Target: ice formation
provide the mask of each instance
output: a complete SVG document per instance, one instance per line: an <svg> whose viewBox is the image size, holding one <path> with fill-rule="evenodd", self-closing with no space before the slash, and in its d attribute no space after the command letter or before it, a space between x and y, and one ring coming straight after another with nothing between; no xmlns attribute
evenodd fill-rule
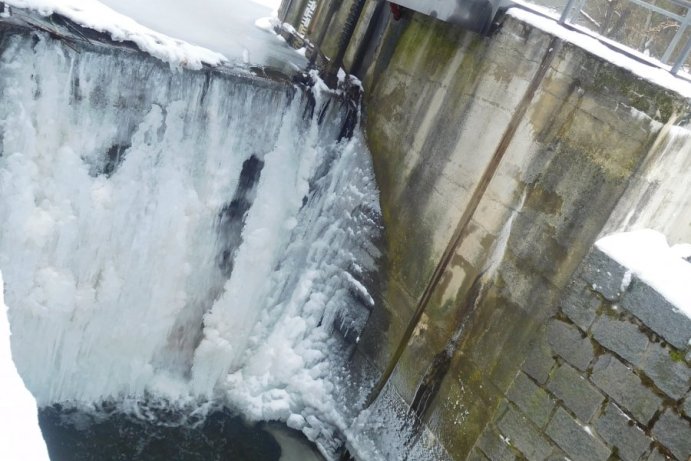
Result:
<svg viewBox="0 0 691 461"><path fill-rule="evenodd" d="M10 329L7 317L7 311L3 298L3 280L0 272L0 388L2 392L0 396L0 454L4 461L39 461L48 460L47 450L38 425L36 401L25 387L23 382L17 371L11 356L10 341Z"/></svg>
<svg viewBox="0 0 691 461"><path fill-rule="evenodd" d="M218 400L254 419L280 420L316 439L328 441L333 429L345 426L334 398L335 377L347 341L333 330L347 331L350 308L371 309L361 292L377 255L371 242L378 232L378 201L368 154L357 132L350 140L339 140L345 116L337 100L318 94L310 97L285 84L249 81L246 77L198 72L173 72L156 61L126 53L101 54L75 51L37 33L34 37L16 35L4 42L0 64L0 265L5 278L15 363L40 406L60 402L86 406L104 400L157 398L179 403Z"/></svg>

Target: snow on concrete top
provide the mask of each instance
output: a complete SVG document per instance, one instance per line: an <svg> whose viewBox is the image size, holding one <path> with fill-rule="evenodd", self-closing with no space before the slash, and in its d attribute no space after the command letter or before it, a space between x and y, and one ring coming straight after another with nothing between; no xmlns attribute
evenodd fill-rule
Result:
<svg viewBox="0 0 691 461"><path fill-rule="evenodd" d="M691 263L687 262L684 258L691 254L691 246L687 244L677 245L670 247L664 235L656 231L648 229L614 234L604 237L597 241L596 246L610 257L633 272L643 281L653 288L687 316L691 319Z"/></svg>
<svg viewBox="0 0 691 461"><path fill-rule="evenodd" d="M143 51L174 66L198 69L204 64L214 66L227 62L225 56L207 49L184 42L156 32L117 12L95 0L3 0L6 4L19 8L23 8L35 11L44 16L48 16L54 13L64 16L84 27L108 34L116 42L132 41Z"/></svg>
<svg viewBox="0 0 691 461"><path fill-rule="evenodd" d="M691 97L691 83L672 74L667 70L657 67L653 63L648 64L632 58L609 47L599 40L584 33L562 27L555 19L530 12L520 8L510 8L507 14L521 21L531 25L547 33L577 46L588 52L627 70L644 79L678 93L684 97ZM651 59L632 49L627 49L632 55L639 55L643 61ZM542 10L533 4L526 3L531 9ZM522 4L521 0L514 0L514 3ZM546 10L544 14L554 14Z"/></svg>

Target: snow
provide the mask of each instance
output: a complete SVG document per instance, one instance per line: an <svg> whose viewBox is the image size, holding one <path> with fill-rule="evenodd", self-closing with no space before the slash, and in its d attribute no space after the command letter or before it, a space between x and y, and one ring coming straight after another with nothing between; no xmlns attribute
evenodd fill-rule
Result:
<svg viewBox="0 0 691 461"><path fill-rule="evenodd" d="M205 0L197 2L191 8L189 2L180 0L104 0L100 2L96 0L11 0L4 2L14 7L31 9L45 15L56 13L67 17L85 27L109 34L116 41L132 41L142 50L174 66L198 69L205 65L216 66L227 62L295 68L301 67L306 61L293 53L267 26L270 17L275 15L278 2L271 0Z"/></svg>
<svg viewBox="0 0 691 461"><path fill-rule="evenodd" d="M630 71L641 78L676 92L685 97L691 97L691 82L674 75L664 68L656 67L656 64L646 64L614 50L595 38L584 33L565 28L558 23L556 19L537 14L518 7L508 9L507 14L521 21L531 25L545 32L575 45L615 65ZM514 0L514 3L524 4L533 9L539 10L538 6L519 0ZM627 50L634 54L639 55L643 59L647 58L634 50ZM600 39L607 41L604 37Z"/></svg>
<svg viewBox="0 0 691 461"><path fill-rule="evenodd" d="M7 308L4 303L2 274L0 272L0 390L0 454L0 458L4 461L37 461L48 460L47 450L38 423L36 401L25 387L23 382L17 371L11 356L10 341L10 329L7 317Z"/></svg>
<svg viewBox="0 0 691 461"><path fill-rule="evenodd" d="M9 0L5 2L11 6L33 10L45 16L55 13L62 15L85 27L108 34L114 41L130 41L134 43L142 50L168 63L198 70L204 64L215 66L225 62L226 58L222 54L169 37L141 25L132 19L116 12L103 4L95 0Z"/></svg>
<svg viewBox="0 0 691 461"><path fill-rule="evenodd" d="M691 258L691 244L686 243L684 244L678 244L671 247L671 252L672 250L673 254L680 258Z"/></svg>
<svg viewBox="0 0 691 461"><path fill-rule="evenodd" d="M305 67L307 61L302 57L296 56L292 49L277 35L273 33L273 25L277 21L276 14L279 4L278 0L198 0L191 9L190 2L183 0L101 0L116 11L131 17L143 25L176 38L220 52L232 62L238 62L243 55L248 56L248 62L253 65L266 65L286 70L291 70Z"/></svg>
<svg viewBox="0 0 691 461"><path fill-rule="evenodd" d="M595 243L598 248L620 264L630 269L637 276L661 294L682 312L691 318L691 289L689 285L691 278L691 264L681 258L690 251L688 245L676 245L670 248L665 237L662 233L648 229L613 234L602 238Z"/></svg>

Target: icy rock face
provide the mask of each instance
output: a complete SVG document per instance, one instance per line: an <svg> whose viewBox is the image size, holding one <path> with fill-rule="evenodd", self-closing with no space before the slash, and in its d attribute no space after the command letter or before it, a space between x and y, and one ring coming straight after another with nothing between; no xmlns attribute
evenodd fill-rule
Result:
<svg viewBox="0 0 691 461"><path fill-rule="evenodd" d="M337 102L317 93L316 102L285 85L250 82L248 78L171 71L166 66L141 56L76 52L42 36L5 38L0 67L0 267L5 278L15 362L28 387L42 406L62 402L85 405L106 400L156 398L176 402L221 401L253 419L283 420L315 439L344 424L334 401L335 372L344 356L344 339L333 331L349 309L369 310L372 297L362 295L368 271L374 270L377 255L372 243L379 231L379 208L369 157L358 134L349 140L337 141L345 117Z"/></svg>

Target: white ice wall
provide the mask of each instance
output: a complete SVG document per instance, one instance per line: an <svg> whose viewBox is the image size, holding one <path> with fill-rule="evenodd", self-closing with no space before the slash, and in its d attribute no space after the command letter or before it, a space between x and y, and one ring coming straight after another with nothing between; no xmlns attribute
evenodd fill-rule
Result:
<svg viewBox="0 0 691 461"><path fill-rule="evenodd" d="M25 387L23 382L17 371L11 356L10 339L10 328L7 316L7 308L4 303L2 274L0 273L0 414L0 458L4 461L41 461L48 460L47 450L38 423L36 401Z"/></svg>

